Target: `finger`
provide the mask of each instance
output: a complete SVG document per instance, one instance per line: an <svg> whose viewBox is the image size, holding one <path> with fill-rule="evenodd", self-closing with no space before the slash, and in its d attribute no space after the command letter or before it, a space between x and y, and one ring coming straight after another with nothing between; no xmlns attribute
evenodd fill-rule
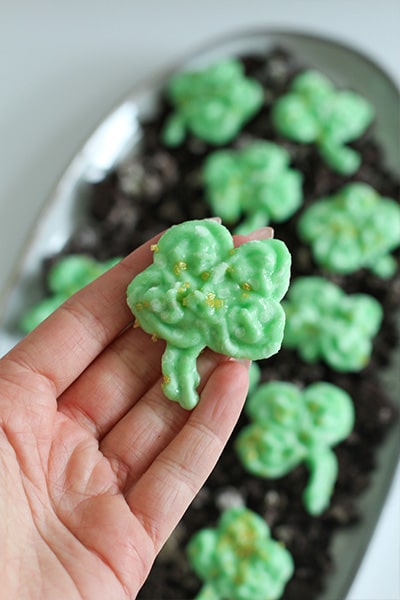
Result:
<svg viewBox="0 0 400 600"><path fill-rule="evenodd" d="M144 473L156 458L180 431L190 417L190 412L184 409L177 403L167 399L163 393L161 385L162 380L161 375L155 384L141 401L137 403L101 442L100 448L104 455L109 459L118 478L121 489L126 489ZM207 381L219 364L230 359L222 355L206 350L198 359L198 369L200 376L199 394L201 394Z"/></svg>
<svg viewBox="0 0 400 600"><path fill-rule="evenodd" d="M228 361L222 363L216 368L205 387L199 404L192 412L186 424L180 432L152 464L137 483L133 485L126 495L128 504L153 541L156 552L159 550L214 467L238 418L246 396L248 385L248 368L237 361Z"/></svg>
<svg viewBox="0 0 400 600"><path fill-rule="evenodd" d="M161 358L166 344L161 340L153 341L151 337L139 328L128 327L94 362L59 398L58 409L85 429L98 440L102 439L147 392L157 383L161 391Z"/></svg>
<svg viewBox="0 0 400 600"><path fill-rule="evenodd" d="M54 388L58 397L85 369L112 340L123 330L132 319L132 315L126 303L126 289L133 277L147 267L152 261L151 245L155 243L160 236L157 236L136 250L105 274L75 294L18 344L4 358L5 362L11 361L20 367L22 371L27 370L39 374L48 380Z"/></svg>

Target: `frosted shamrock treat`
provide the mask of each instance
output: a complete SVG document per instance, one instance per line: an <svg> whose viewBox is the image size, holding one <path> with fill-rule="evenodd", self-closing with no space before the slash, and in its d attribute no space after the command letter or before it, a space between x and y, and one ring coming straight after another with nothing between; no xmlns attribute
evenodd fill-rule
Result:
<svg viewBox="0 0 400 600"><path fill-rule="evenodd" d="M354 411L351 399L345 391L329 383L317 382L302 390L292 384L283 382L271 382L259 386L246 402L245 410L253 422L241 430L236 440L235 445L238 455L247 470L258 476L268 478L278 478L288 473L301 463L305 463L310 471L310 478L303 495L303 502L308 512L313 515L318 515L328 506L337 476L338 468L337 458L331 447L345 439L351 433L354 423Z"/></svg>
<svg viewBox="0 0 400 600"><path fill-rule="evenodd" d="M394 273L398 264L389 253L400 245L400 207L394 200L380 196L372 187L363 183L349 183L334 195L320 200L308 208L299 220L298 229L301 239L312 244L312 251L316 262L332 272L347 274L363 267L371 270L380 277L391 277Z"/></svg>
<svg viewBox="0 0 400 600"><path fill-rule="evenodd" d="M68 298L80 289L95 279L120 261L120 258L114 258L104 262L99 262L85 255L69 255L60 259L50 270L47 279L47 285L52 294L49 297L44 299L27 311L20 323L21 329L26 333L30 331L46 318Z"/></svg>
<svg viewBox="0 0 400 600"><path fill-rule="evenodd" d="M171 227L154 247L153 264L133 279L127 289L127 301L139 325L148 333L167 342L162 361L165 395L190 410L198 403L197 386L200 380L196 365L197 357L206 345L217 352L236 358L258 359L268 357L278 351L282 341L285 318L280 301L288 288L290 272L290 255L284 243L274 239L250 241L234 249L233 238L226 228L215 221L206 219L190 221Z"/></svg>
<svg viewBox="0 0 400 600"><path fill-rule="evenodd" d="M335 171L344 175L350 175L358 169L361 159L358 153L345 145L363 134L373 120L374 110L370 103L355 92L347 90L337 90L331 82L324 76L316 71L310 70L302 73L294 79L288 93L277 100L272 111L272 118L277 131L282 135L299 143L315 143L326 163Z"/></svg>
<svg viewBox="0 0 400 600"><path fill-rule="evenodd" d="M188 546L189 561L196 574L205 582L195 600L278 600L282 595L286 584L293 574L294 566L291 555L282 544L271 539L268 525L257 513L245 508L235 508L224 511L216 529L204 529L194 535Z"/></svg>
<svg viewBox="0 0 400 600"><path fill-rule="evenodd" d="M213 145L221 145L227 143L235 137L245 123L260 109L263 102L263 91L261 85L256 81L245 77L243 67L239 61L233 59L221 61L203 70L186 72L176 75L170 82L167 89L167 95L176 110L168 119L162 133L163 142L169 146L176 146L182 143L188 131L199 138Z"/></svg>
<svg viewBox="0 0 400 600"><path fill-rule="evenodd" d="M289 168L290 156L284 149L270 142L259 141L250 144L241 151L218 151L208 156L203 169L203 178L206 189L206 196L214 214L220 216L224 222L234 224L244 215L244 221L234 229L236 233L246 234L273 221L279 222L287 219L297 210L302 201L302 175L297 171Z"/></svg>
<svg viewBox="0 0 400 600"><path fill-rule="evenodd" d="M382 307L376 299L366 294L348 295L339 287L321 277L302 277L294 281L284 305L286 316L286 325L283 345L288 348L296 348L304 361L313 363L322 358L331 368L344 372L361 370L368 364L372 348L372 339L379 329L382 318Z"/></svg>

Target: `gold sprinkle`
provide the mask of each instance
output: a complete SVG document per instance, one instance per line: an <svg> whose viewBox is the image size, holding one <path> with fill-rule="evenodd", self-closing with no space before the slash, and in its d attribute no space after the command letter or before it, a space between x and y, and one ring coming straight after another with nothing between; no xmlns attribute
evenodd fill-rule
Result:
<svg viewBox="0 0 400 600"><path fill-rule="evenodd" d="M245 282L241 284L242 289L247 291L251 291L252 289L252 285L247 282Z"/></svg>
<svg viewBox="0 0 400 600"><path fill-rule="evenodd" d="M214 305L215 297L216 297L215 293L209 292L206 297L206 303L211 307L215 306Z"/></svg>
<svg viewBox="0 0 400 600"><path fill-rule="evenodd" d="M191 287L190 282L185 282L178 288L177 292L181 294L183 294Z"/></svg>
<svg viewBox="0 0 400 600"><path fill-rule="evenodd" d="M183 261L179 261L179 262L175 264L173 268L175 275L179 275L180 274L182 270L186 270L187 268L187 264Z"/></svg>
<svg viewBox="0 0 400 600"><path fill-rule="evenodd" d="M158 340L158 338L156 334L154 332L151 337L151 338L153 342L157 342Z"/></svg>
<svg viewBox="0 0 400 600"><path fill-rule="evenodd" d="M170 382L171 381L169 376L168 375L164 375L163 378L162 386L165 386L169 384Z"/></svg>
<svg viewBox="0 0 400 600"><path fill-rule="evenodd" d="M204 280L208 280L210 276L210 272L206 271L205 271L201 274L201 278Z"/></svg>
<svg viewBox="0 0 400 600"><path fill-rule="evenodd" d="M140 324L138 320L136 318L133 325L133 328L139 328L140 326Z"/></svg>
<svg viewBox="0 0 400 600"><path fill-rule="evenodd" d="M232 256L236 253L236 249L235 248L231 248L233 249L230 249L229 254Z"/></svg>
<svg viewBox="0 0 400 600"><path fill-rule="evenodd" d="M206 304L212 308L220 308L224 305L224 301L221 299L217 298L215 293L211 292L209 292L206 297Z"/></svg>
<svg viewBox="0 0 400 600"><path fill-rule="evenodd" d="M138 304L137 302L135 306L136 310L141 311L143 308L143 304L139 302Z"/></svg>
<svg viewBox="0 0 400 600"><path fill-rule="evenodd" d="M150 246L150 250L153 252L157 252L159 251L159 247L158 244L153 244Z"/></svg>

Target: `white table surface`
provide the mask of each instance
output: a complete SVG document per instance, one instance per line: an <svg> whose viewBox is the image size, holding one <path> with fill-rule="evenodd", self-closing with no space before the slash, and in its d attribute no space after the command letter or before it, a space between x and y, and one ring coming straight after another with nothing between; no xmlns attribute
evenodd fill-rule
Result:
<svg viewBox="0 0 400 600"><path fill-rule="evenodd" d="M158 71L211 37L247 26L272 26L328 35L352 45L373 57L400 84L400 0L279 0L274 3L268 0L202 0L198 3L188 0L108 0L70 0L66 2L35 0L0 0L0 174L0 290L3 288L44 201L72 156L103 116L124 97L134 83ZM399 568L400 562L400 475L399 471L367 554L347 600L400 600Z"/></svg>

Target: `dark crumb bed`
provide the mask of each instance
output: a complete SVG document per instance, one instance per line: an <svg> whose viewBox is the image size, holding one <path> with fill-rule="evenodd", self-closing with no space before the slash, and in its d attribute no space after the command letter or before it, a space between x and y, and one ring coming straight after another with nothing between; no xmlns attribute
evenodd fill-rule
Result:
<svg viewBox="0 0 400 600"><path fill-rule="evenodd" d="M242 415L232 437L212 474L158 558L148 579L138 597L150 600L187 600L194 597L200 588L200 583L190 570L185 555L185 548L191 536L199 529L214 526L222 509L239 501L265 517L274 538L283 542L292 554L296 567L295 574L287 585L283 596L284 600L313 600L322 591L325 577L334 567L330 554L330 542L337 528L356 524L361 518L357 506L357 498L368 485L370 472L374 467L374 454L388 427L396 417L393 407L382 391L381 386L371 377L369 381L342 376L336 383L349 391L355 400L356 424L353 432L345 442L335 448L339 461L339 476L329 509L319 518L312 517L303 508L301 499L307 480L307 470L301 466L279 480L263 480L250 476L237 460L233 447L237 432L246 424L246 416ZM286 368L280 369L279 364L271 365L266 360L263 371L265 380L286 378L296 382L309 383L314 377L299 378L296 371L296 361L293 356L281 356ZM291 361L291 378L287 375Z"/></svg>
<svg viewBox="0 0 400 600"><path fill-rule="evenodd" d="M397 342L394 314L400 303L400 274L387 283L362 270L348 277L328 277L349 292L365 292L374 295L383 304L385 315L383 325L375 341L371 363L361 374L337 374L322 364L310 365L302 363L295 353L285 350L262 364L262 381L282 379L305 385L317 380L332 381L347 390L355 402L356 422L354 431L346 441L336 448L340 466L339 476L330 508L319 518L313 518L302 509L301 497L308 476L303 466L277 481L265 481L248 475L240 465L232 448L234 435L209 479L162 552L138 598L154 600L169 599L173 600L193 598L201 584L190 570L185 555L185 547L191 535L199 529L214 525L223 506L239 500L265 517L275 538L284 542L294 557L296 570L284 593L284 600L315 599L324 587L324 578L334 567L330 554L330 540L339 528L353 524L361 518L357 506L357 498L368 486L376 449L397 415L375 374L388 363L391 351ZM164 103L157 119L144 125L143 150L138 158L125 164L93 187L89 202L89 221L71 238L64 252L88 252L99 259L126 254L154 234L176 222L210 216L200 181L200 165L211 148L204 143L189 137L179 149L168 150L159 143L160 131L169 107ZM362 155L362 166L354 176L347 178L334 174L324 165L313 147L295 144L277 137L270 120L270 108L275 99L286 91L290 81L300 69L297 59L278 47L265 56L245 56L243 60L247 73L265 86L265 106L230 146L239 147L253 137L275 140L288 150L292 159L292 166L302 171L304 179L305 208L318 197L331 193L352 179L369 183L382 194L399 199L399 182L383 167L380 149L373 140L373 129L354 144ZM289 221L275 226L277 238L285 240L293 256L292 279L305 274L327 275L314 265L309 251L296 236L296 223L300 213ZM245 423L246 417L242 415L237 430Z"/></svg>

